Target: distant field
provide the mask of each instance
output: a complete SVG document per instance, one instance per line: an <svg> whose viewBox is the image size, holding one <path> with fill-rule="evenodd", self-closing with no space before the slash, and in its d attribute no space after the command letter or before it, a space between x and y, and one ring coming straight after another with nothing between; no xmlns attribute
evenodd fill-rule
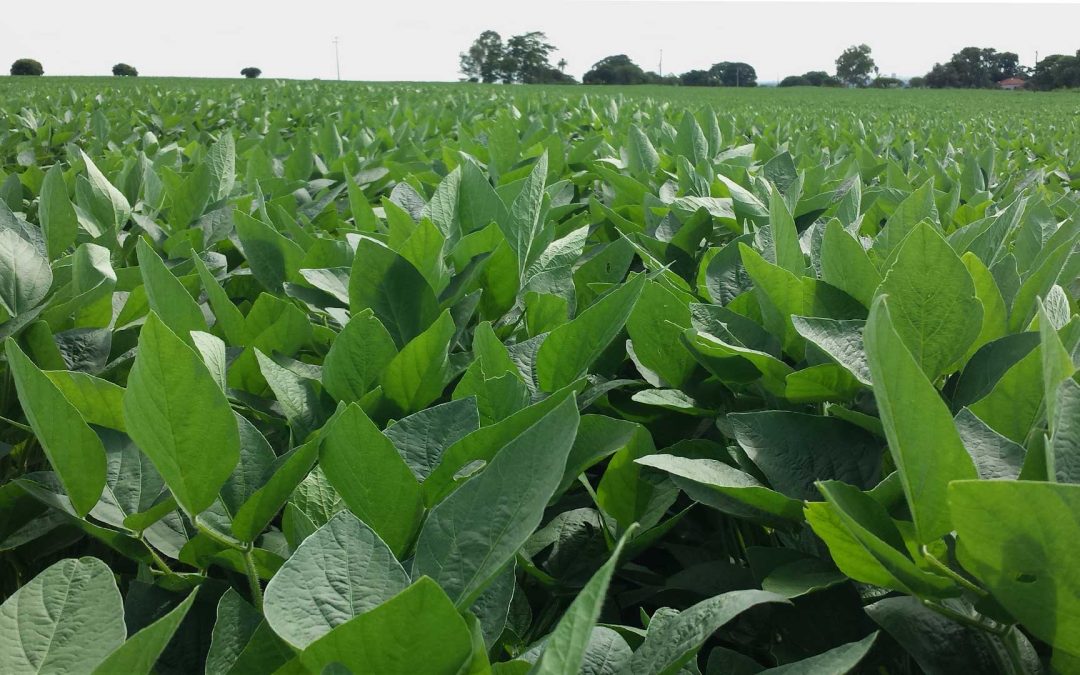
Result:
<svg viewBox="0 0 1080 675"><path fill-rule="evenodd" d="M671 88L44 77L0 82L0 673L335 673L560 674L881 673L1080 673L1080 316L1080 94L987 91Z"/></svg>

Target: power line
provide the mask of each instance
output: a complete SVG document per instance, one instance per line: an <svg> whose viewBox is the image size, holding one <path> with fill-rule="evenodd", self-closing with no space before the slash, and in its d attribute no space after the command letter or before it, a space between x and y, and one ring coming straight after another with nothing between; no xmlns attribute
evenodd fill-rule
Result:
<svg viewBox="0 0 1080 675"><path fill-rule="evenodd" d="M338 82L341 80L340 66L339 45L339 39L336 35L332 41L334 46L335 56L336 72Z"/></svg>

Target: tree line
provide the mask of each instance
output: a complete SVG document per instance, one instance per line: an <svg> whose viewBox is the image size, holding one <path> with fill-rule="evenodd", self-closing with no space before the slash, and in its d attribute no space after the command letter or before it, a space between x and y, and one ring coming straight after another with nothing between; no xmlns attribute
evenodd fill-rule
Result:
<svg viewBox="0 0 1080 675"><path fill-rule="evenodd" d="M14 61L9 71L12 76L44 76L44 67L39 61L31 58L21 58ZM121 77L136 77L140 74L135 67L122 62L113 66L111 71L114 76ZM240 72L241 76L250 79L258 78L262 73L261 69L249 66L244 68Z"/></svg>
<svg viewBox="0 0 1080 675"><path fill-rule="evenodd" d="M936 64L925 76L913 77L906 84L910 87L943 88L995 88L1003 80L1015 77L1025 80L1029 88L1044 90L1080 86L1080 51L1075 55L1049 55L1030 68L1021 65L1017 54L989 48L967 47L952 55L949 61ZM543 32L535 31L513 36L504 42L499 33L489 30L483 32L460 57L460 70L465 80L484 83L575 84L577 80L565 72L567 63L563 58L553 65L549 58L556 49ZM723 61L705 69L693 69L681 74L663 74L643 69L624 53L606 57L595 63L582 78L582 83L620 85L652 84L694 86L754 87L758 85L756 70L748 63ZM788 76L777 83L781 87L857 87L896 88L905 86L904 80L881 75L868 45L860 44L846 48L835 60L835 75L819 70Z"/></svg>

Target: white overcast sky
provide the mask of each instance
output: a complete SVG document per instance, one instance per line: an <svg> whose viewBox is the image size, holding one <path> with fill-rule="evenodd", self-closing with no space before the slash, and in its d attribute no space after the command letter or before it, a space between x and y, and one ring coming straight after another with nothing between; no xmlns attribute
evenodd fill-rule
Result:
<svg viewBox="0 0 1080 675"><path fill-rule="evenodd" d="M579 78L597 59L623 52L647 69L656 69L662 49L664 72L681 72L725 60L746 61L755 67L762 82L809 70L833 70L836 55L849 44L869 43L882 74L918 75L964 46L986 46L1019 53L1022 63L1032 65L1036 54L1075 53L1080 47L1080 2L1037 3L785 2L741 2L645 0L323 0L315 1L187 0L178 3L149 0L52 0L46 4L13 0L0 6L0 67L29 56L43 62L47 75L102 75L121 60L137 67L142 75L232 77L245 65L259 66L267 77L334 78L333 36L339 36L342 79L448 81L458 79L458 56L483 29L494 29L505 37L530 30L544 31L569 65L566 71Z"/></svg>

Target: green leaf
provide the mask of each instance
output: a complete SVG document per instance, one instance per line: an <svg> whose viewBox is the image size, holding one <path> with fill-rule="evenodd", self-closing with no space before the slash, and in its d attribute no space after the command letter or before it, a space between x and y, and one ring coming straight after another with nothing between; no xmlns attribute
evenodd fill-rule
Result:
<svg viewBox="0 0 1080 675"><path fill-rule="evenodd" d="M1002 672L1011 675L1040 672L1042 668L1037 655L1026 638L1014 627L1010 636L999 637L987 631L958 623L923 605L918 599L910 597L893 597L878 601L866 607L866 613L906 650L924 672L933 675L945 675L958 672ZM1017 641L1025 671L1014 670L1004 641L1013 639ZM959 601L944 601L944 607L970 617L974 614Z"/></svg>
<svg viewBox="0 0 1080 675"><path fill-rule="evenodd" d="M156 662L171 640L193 604L199 589L197 589L190 592L180 604L156 621L141 629L129 638L94 669L94 675L109 675L115 673L124 673L128 675L148 675L153 672Z"/></svg>
<svg viewBox="0 0 1080 675"><path fill-rule="evenodd" d="M208 508L238 462L240 441L236 420L225 396L198 354L171 331L155 314L151 313L140 332L138 350L123 400L124 419L129 435L150 458L185 511L193 516Z"/></svg>
<svg viewBox="0 0 1080 675"><path fill-rule="evenodd" d="M295 281L304 256L304 251L300 246L264 222L236 209L233 214L237 234L245 257L253 275L270 293L281 294L285 281Z"/></svg>
<svg viewBox="0 0 1080 675"><path fill-rule="evenodd" d="M882 258L888 258L918 224L926 218L936 222L938 214L934 199L933 180L928 180L916 190L908 195L893 212L889 217L874 243L874 248L881 252Z"/></svg>
<svg viewBox="0 0 1080 675"><path fill-rule="evenodd" d="M369 308L390 334L399 350L427 329L439 316L438 303L434 292L424 276L407 260L386 246L374 240L363 238L358 243L349 281L349 306L355 316Z"/></svg>
<svg viewBox="0 0 1080 675"><path fill-rule="evenodd" d="M694 459L665 454L653 454L635 460L637 464L666 472L672 476L676 485L686 493L691 499L735 516L759 520L775 526L783 526L802 520L802 502L770 489L752 476L718 460L705 458Z"/></svg>
<svg viewBox="0 0 1080 675"><path fill-rule="evenodd" d="M264 484L247 497L240 508L234 513L231 529L233 534L241 541L252 542L258 537L285 503L295 488L307 475L318 456L320 444L317 438L275 459Z"/></svg>
<svg viewBox="0 0 1080 675"><path fill-rule="evenodd" d="M874 302L864 334L864 341L878 407L893 460L899 470L906 497L914 519L920 542L927 543L953 530L946 505L946 490L950 481L977 477L975 467L965 449L947 408L918 362L909 351L893 326L890 316L891 299L887 304L885 297L878 297Z"/></svg>
<svg viewBox="0 0 1080 675"><path fill-rule="evenodd" d="M38 214L45 237L49 258L55 259L63 254L67 249L75 244L78 227L78 220L76 212L70 200L60 164L55 164L45 175L39 197Z"/></svg>
<svg viewBox="0 0 1080 675"><path fill-rule="evenodd" d="M666 618L655 627L651 625L644 642L635 652L626 672L638 674L674 675L693 658L704 643L718 629L748 609L762 604L777 603L788 604L787 600L780 595L758 590L738 590L722 594L700 602L672 617Z"/></svg>
<svg viewBox="0 0 1080 675"><path fill-rule="evenodd" d="M311 672L322 673L328 664L339 663L353 673L422 673L434 675L456 675L471 656L472 643L468 626L448 597L435 582L425 576L380 606L341 625L306 648L301 656L303 663Z"/></svg>
<svg viewBox="0 0 1080 675"><path fill-rule="evenodd" d="M393 339L371 309L367 309L354 315L336 337L323 363L323 387L340 402L353 403L362 399L397 354Z"/></svg>
<svg viewBox="0 0 1080 675"><path fill-rule="evenodd" d="M87 155L80 149L80 157L86 167L89 185L92 198L92 211L99 224L111 233L111 238L115 241L115 235L129 219L131 214L131 207L128 201L118 189L114 187Z"/></svg>
<svg viewBox="0 0 1080 675"><path fill-rule="evenodd" d="M10 229L0 229L0 310L6 311L9 316L15 317L34 308L44 300L53 282L53 273L47 260L40 256L34 246Z"/></svg>
<svg viewBox="0 0 1080 675"><path fill-rule="evenodd" d="M61 370L57 371L45 371L45 374L75 408L87 423L122 431L126 430L122 415L122 400L124 388L106 380L81 372Z"/></svg>
<svg viewBox="0 0 1080 675"><path fill-rule="evenodd" d="M420 411L395 422L383 432L391 441L419 481L424 481L439 464L446 450L462 438L480 428L479 414L475 399L470 397L434 406Z"/></svg>
<svg viewBox="0 0 1080 675"><path fill-rule="evenodd" d="M601 612L610 582L618 562L619 556L628 540L637 528L630 527L623 534L612 551L608 560L590 579L577 595L545 642L544 651L530 673L555 675L579 672L593 633L594 625Z"/></svg>
<svg viewBox="0 0 1080 675"><path fill-rule="evenodd" d="M544 195L544 188L548 167L548 157L546 151L537 161L511 206L507 219L499 219L498 223L517 260L520 279L524 277L524 272L529 266L542 247L538 240L544 225L540 218Z"/></svg>
<svg viewBox="0 0 1080 675"><path fill-rule="evenodd" d="M775 264L799 277L803 276L805 272L805 261L799 244L798 235L793 218L784 199L779 190L771 189L769 195L769 216L771 232L772 256Z"/></svg>
<svg viewBox="0 0 1080 675"><path fill-rule="evenodd" d="M854 672L859 663L864 659L873 647L879 632L874 632L861 640L839 646L817 655L795 662L782 665L761 672L771 675L816 675L822 673L830 673L843 674Z"/></svg>
<svg viewBox="0 0 1080 675"><path fill-rule="evenodd" d="M383 394L396 407L398 414L407 414L424 408L442 395L450 377L450 364L448 358L450 343L457 331L451 313L447 309L423 332L407 344L386 366L380 378Z"/></svg>
<svg viewBox="0 0 1080 675"><path fill-rule="evenodd" d="M894 263L886 274L877 294L889 295L889 309L893 327L928 378L932 381L945 374L964 356L980 334L983 316L982 306L975 294L975 286L964 264L937 231L924 223L915 227L899 249Z"/></svg>
<svg viewBox="0 0 1080 675"><path fill-rule="evenodd" d="M812 500L819 496L814 484L817 480L840 480L863 489L870 489L879 482L881 463L881 442L876 437L840 419L778 410L732 414L728 416L732 431L739 444L775 490L793 499Z"/></svg>
<svg viewBox="0 0 1080 675"><path fill-rule="evenodd" d="M0 605L0 633L4 638L0 643L0 673L55 673L91 671L124 642L126 636L123 602L109 566L95 558L85 557L77 559L64 559L52 565L17 590Z"/></svg>
<svg viewBox="0 0 1080 675"><path fill-rule="evenodd" d="M78 410L50 380L19 348L11 338L5 344L8 364L23 411L53 468L59 477L75 511L85 517L99 500L106 481L106 465L105 450L99 438L86 423Z"/></svg>
<svg viewBox="0 0 1080 675"><path fill-rule="evenodd" d="M144 283L150 308L165 324L173 332L186 342L192 345L190 331L207 331L208 327L199 306L180 281L171 273L158 256L143 239L139 238L136 247L140 273Z"/></svg>
<svg viewBox="0 0 1080 675"><path fill-rule="evenodd" d="M261 613L245 601L235 589L230 588L222 595L218 604L209 651L206 658L205 672L217 675L244 675L248 673L273 672L294 656L292 650L275 635Z"/></svg>
<svg viewBox="0 0 1080 675"><path fill-rule="evenodd" d="M363 522L347 511L341 511L303 542L270 581L265 592L265 619L278 635L298 649L305 648L338 626L381 605L405 589L410 582L407 574L383 540Z"/></svg>
<svg viewBox="0 0 1080 675"><path fill-rule="evenodd" d="M826 227L820 253L821 278L828 283L844 291L868 308L872 302L874 292L881 282L881 275L870 259L862 245L846 231L839 221L831 220Z"/></svg>
<svg viewBox="0 0 1080 675"><path fill-rule="evenodd" d="M561 481L566 461L577 431L579 418L574 397L568 397L561 403L499 451L484 470L432 509L420 534L413 565L413 576L427 575L434 578L460 608L468 608L513 557L540 523L544 509Z"/></svg>
<svg viewBox="0 0 1080 675"><path fill-rule="evenodd" d="M645 286L626 322L626 327L631 339L635 356L645 366L659 375L669 386L681 388L687 385L697 365L693 356L683 345L681 338L683 332L691 327L691 315L689 305L659 282L649 281Z"/></svg>
<svg viewBox="0 0 1080 675"><path fill-rule="evenodd" d="M1080 485L1073 485L1019 481L956 481L949 486L949 507L958 535L957 556L962 565L990 591L994 599L1013 615L1028 631L1056 648L1073 656L1080 656L1080 570L1075 563L1080 552Z"/></svg>
<svg viewBox="0 0 1080 675"><path fill-rule="evenodd" d="M324 431L319 462L327 478L351 510L379 535L397 555L403 556L410 547L424 511L419 484L391 441L385 437L355 402L338 414Z"/></svg>
<svg viewBox="0 0 1080 675"><path fill-rule="evenodd" d="M535 367L538 384L543 391L552 392L571 383L581 376L619 333L628 319L645 284L645 275L639 275L605 296L569 322L558 327L547 336L538 352Z"/></svg>

